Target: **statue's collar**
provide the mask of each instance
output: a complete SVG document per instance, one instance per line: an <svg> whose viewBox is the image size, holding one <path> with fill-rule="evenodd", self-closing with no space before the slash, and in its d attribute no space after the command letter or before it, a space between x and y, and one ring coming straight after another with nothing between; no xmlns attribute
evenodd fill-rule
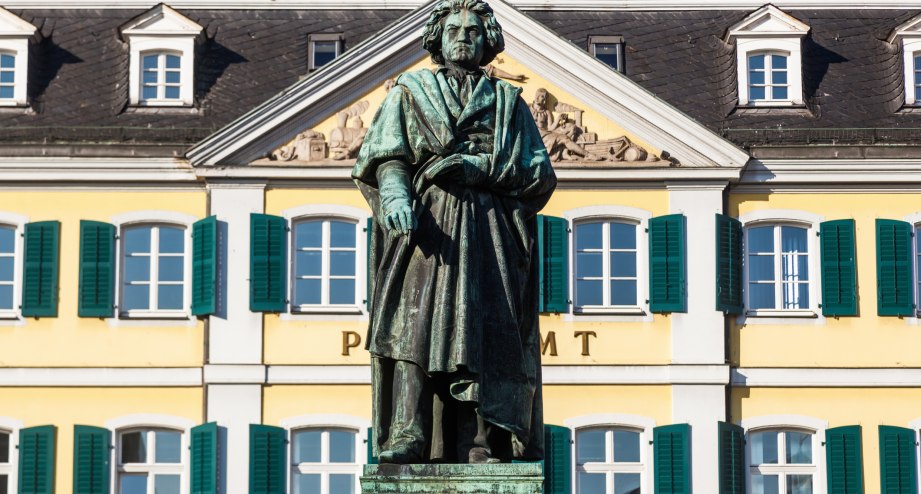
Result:
<svg viewBox="0 0 921 494"><path fill-rule="evenodd" d="M436 74L440 72L444 73L445 76L454 78L458 80L462 80L468 76L472 76L475 80L487 75L486 71L482 68L479 68L471 70L467 70L459 67L453 68L442 65L435 69Z"/></svg>

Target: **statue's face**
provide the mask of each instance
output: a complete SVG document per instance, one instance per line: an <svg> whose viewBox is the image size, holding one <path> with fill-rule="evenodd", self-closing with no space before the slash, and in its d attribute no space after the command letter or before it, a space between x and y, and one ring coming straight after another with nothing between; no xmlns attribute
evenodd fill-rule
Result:
<svg viewBox="0 0 921 494"><path fill-rule="evenodd" d="M471 70L478 68L483 57L485 37L483 24L479 16L466 10L461 10L455 13L451 13L444 21L444 27L442 37L442 52L446 62Z"/></svg>
<svg viewBox="0 0 921 494"><path fill-rule="evenodd" d="M535 100L538 105L542 107L546 104L547 94L547 93L540 91L541 92L537 92L535 96Z"/></svg>

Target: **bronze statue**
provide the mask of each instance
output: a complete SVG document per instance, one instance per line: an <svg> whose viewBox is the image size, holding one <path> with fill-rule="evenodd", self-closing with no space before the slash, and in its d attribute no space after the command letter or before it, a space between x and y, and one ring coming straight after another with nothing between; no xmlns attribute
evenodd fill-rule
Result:
<svg viewBox="0 0 921 494"><path fill-rule="evenodd" d="M440 462L483 463L543 457L536 216L556 187L556 178L540 135L518 87L489 76L483 69L505 48L502 33L490 7L481 0L443 0L436 4L421 39L438 68L403 74L396 81L367 131L352 175L374 212L371 246L371 312L367 347L372 355L374 450L382 463Z"/></svg>

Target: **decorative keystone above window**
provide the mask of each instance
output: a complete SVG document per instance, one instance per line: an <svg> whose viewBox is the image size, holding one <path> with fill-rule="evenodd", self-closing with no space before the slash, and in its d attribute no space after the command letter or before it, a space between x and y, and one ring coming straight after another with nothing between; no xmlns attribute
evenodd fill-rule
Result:
<svg viewBox="0 0 921 494"><path fill-rule="evenodd" d="M921 14L894 28L887 41L891 44L901 43L903 55L905 104L913 106L921 104Z"/></svg>
<svg viewBox="0 0 921 494"><path fill-rule="evenodd" d="M119 27L121 36L129 45L130 52L129 85L129 104L139 106L191 106L193 102L195 38L202 32L202 27L165 4L160 4Z"/></svg>
<svg viewBox="0 0 921 494"><path fill-rule="evenodd" d="M771 5L766 5L729 29L726 41L736 45L738 84L739 91L738 98L740 106L788 106L803 104L801 44L801 39L810 30L809 26Z"/></svg>
<svg viewBox="0 0 921 494"><path fill-rule="evenodd" d="M8 11L0 7L0 106L23 106L27 104L27 86L29 38L36 34L36 28Z"/></svg>

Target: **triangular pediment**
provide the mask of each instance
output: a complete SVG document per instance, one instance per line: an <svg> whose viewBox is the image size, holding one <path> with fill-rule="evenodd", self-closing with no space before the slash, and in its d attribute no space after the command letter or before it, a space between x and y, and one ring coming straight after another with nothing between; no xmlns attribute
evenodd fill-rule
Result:
<svg viewBox="0 0 921 494"><path fill-rule="evenodd" d="M772 5L768 4L747 16L743 20L729 28L727 38L731 39L735 37L748 36L802 36L809 32L809 26L783 11Z"/></svg>
<svg viewBox="0 0 921 494"><path fill-rule="evenodd" d="M10 38L11 37L29 37L36 33L36 27L13 14L0 6L0 37Z"/></svg>
<svg viewBox="0 0 921 494"><path fill-rule="evenodd" d="M161 3L124 24L120 28L121 36L144 35L185 35L194 36L201 32L203 27L165 4Z"/></svg>
<svg viewBox="0 0 921 494"><path fill-rule="evenodd" d="M571 140L583 149L559 150L558 159L588 167L605 166L614 161L642 166L722 167L739 168L747 162L748 154L684 114L543 25L500 0L489 2L504 31L505 50L493 63L494 75L522 87L522 97L531 105L539 88L548 91L551 117L558 122L565 113L568 127L579 124L582 132ZM187 156L195 166L284 164L288 161L321 164L346 164L348 146L357 142L386 94L388 81L406 71L433 66L418 39L433 7L434 1L414 11L288 89L234 121L188 151Z"/></svg>
<svg viewBox="0 0 921 494"><path fill-rule="evenodd" d="M893 29L887 40L889 43L893 43L898 37L921 37L921 13L920 15L915 16Z"/></svg>

